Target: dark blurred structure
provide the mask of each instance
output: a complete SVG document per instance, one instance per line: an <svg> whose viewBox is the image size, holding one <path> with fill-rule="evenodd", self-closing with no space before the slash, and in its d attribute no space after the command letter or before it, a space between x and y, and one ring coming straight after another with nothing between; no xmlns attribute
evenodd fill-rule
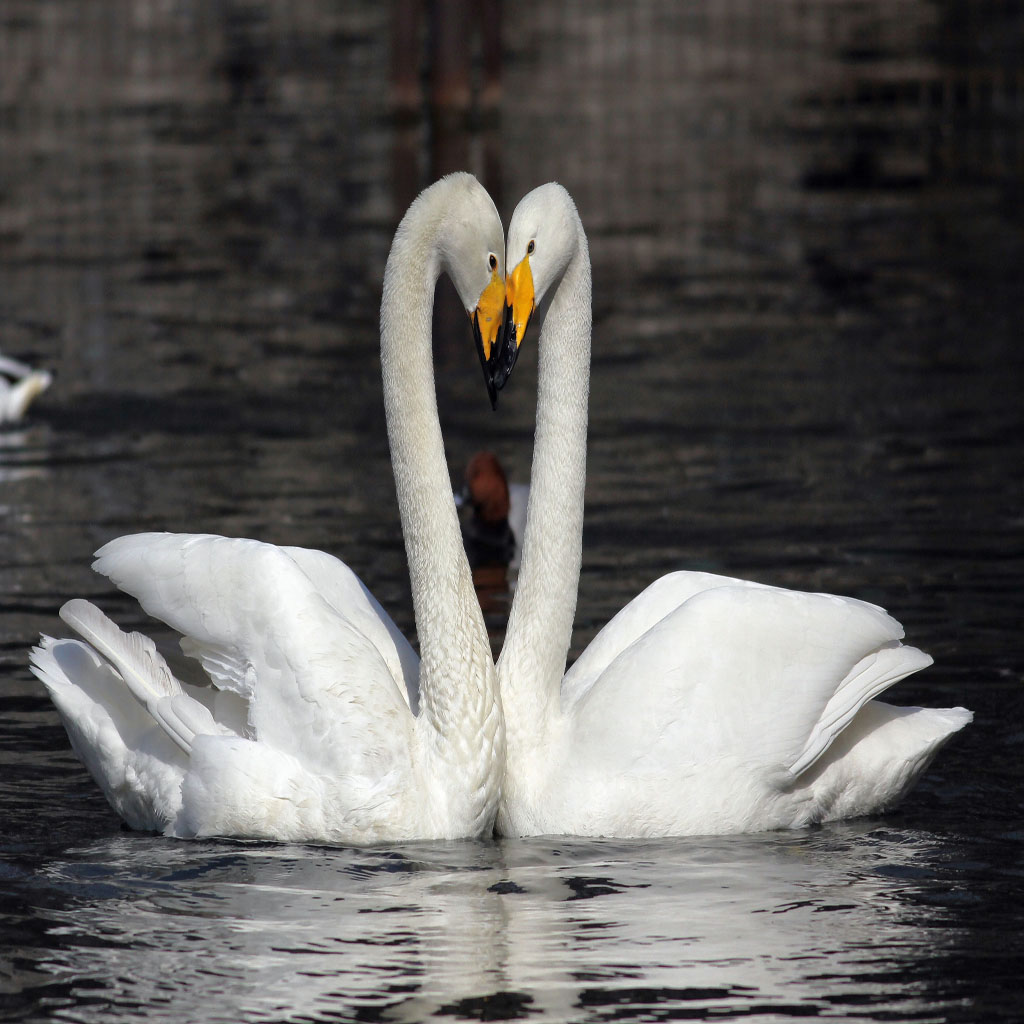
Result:
<svg viewBox="0 0 1024 1024"><path fill-rule="evenodd" d="M546 179L562 180L580 205L594 252L597 317L689 316L721 302L743 311L789 303L818 289L868 299L885 267L941 251L954 271L977 240L948 224L943 210L976 204L979 234L990 215L1019 225L1024 161L1024 12L1012 0L871 0L594 3L563 5L527 0L502 10L498 0L336 4L318 0L223 0L214 4L170 4L149 0L10 0L0 8L0 245L4 278L0 298L4 350L67 370L62 386L89 388L109 375L108 347L122 334L137 343L117 372L121 382L150 380L154 355L188 348L194 335L212 374L235 372L243 358L216 337L226 321L268 338L301 317L322 325L325 340L338 338L337 325L374 324L383 258L408 197L432 177L455 166L469 167L490 186L506 219L519 195ZM994 279L1006 279L1013 265L1002 250L991 259ZM163 383L189 381L191 368L164 370Z"/></svg>
<svg viewBox="0 0 1024 1024"><path fill-rule="evenodd" d="M394 130L393 169L394 207L400 215L422 188L443 175L458 170L472 170L499 204L502 190L500 125L502 0L395 0L392 13L391 57ZM439 286L434 319L435 350L442 367L455 359L464 347L465 318L453 290L446 281Z"/></svg>
<svg viewBox="0 0 1024 1024"><path fill-rule="evenodd" d="M422 187L450 171L473 169L498 202L501 196L500 125L502 0L394 0L391 51L395 129L395 203L403 211ZM482 166L475 166L470 143L475 136L482 142ZM422 167L420 137L422 125L427 124L427 167Z"/></svg>

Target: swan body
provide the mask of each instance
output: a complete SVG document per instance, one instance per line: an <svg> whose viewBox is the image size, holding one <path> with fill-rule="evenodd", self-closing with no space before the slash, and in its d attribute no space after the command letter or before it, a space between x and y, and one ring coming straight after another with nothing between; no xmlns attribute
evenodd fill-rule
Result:
<svg viewBox="0 0 1024 1024"><path fill-rule="evenodd" d="M75 749L117 812L130 826L181 837L230 836L300 842L350 843L485 835L492 831L504 757L504 728L489 644L462 546L438 425L430 346L430 315L436 278L448 271L474 323L483 360L492 356L502 317L501 226L492 201L472 176L460 173L441 180L416 199L398 228L385 275L381 317L381 354L387 419L420 644L419 658L351 568L322 552L206 535L142 534L118 538L98 550L94 568L138 600L143 609L182 634L181 649L202 667L206 686L178 679L152 641L139 633L125 634L96 607L83 600L68 601L60 615L83 639L44 639L31 655L32 669L49 690Z"/></svg>
<svg viewBox="0 0 1024 1024"><path fill-rule="evenodd" d="M30 367L11 358L0 355L0 424L17 421L22 418L31 402L50 386L52 379L50 372L34 370Z"/></svg>
<svg viewBox="0 0 1024 1024"><path fill-rule="evenodd" d="M606 625L568 672L563 672L571 635L581 555L591 325L589 257L586 238L572 199L559 185L548 184L525 196L513 215L508 234L508 299L512 329L503 358L507 376L534 308L554 289L541 332L536 437L522 563L498 673L507 726L507 761L496 828L504 835L564 833L633 837L758 831L872 813L898 803L946 740L972 719L966 709L899 708L874 700L886 688L932 661L925 653L900 644L904 630L881 608L842 596L802 593L697 572L674 572L654 582Z"/></svg>

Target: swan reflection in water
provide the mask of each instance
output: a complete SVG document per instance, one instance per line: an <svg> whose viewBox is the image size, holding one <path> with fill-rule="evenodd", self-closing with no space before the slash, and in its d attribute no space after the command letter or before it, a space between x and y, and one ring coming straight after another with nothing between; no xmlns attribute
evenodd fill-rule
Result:
<svg viewBox="0 0 1024 1024"><path fill-rule="evenodd" d="M495 1019L518 1015L581 1019L587 1007L685 1003L688 1012L761 1012L799 1005L804 1014L850 1000L904 1015L923 1004L921 972L952 937L933 920L936 909L917 897L928 887L918 863L932 842L928 834L885 831L863 821L806 832L655 841L537 839L416 844L374 849L334 850L232 843L176 844L136 837L99 843L45 868L46 880L57 891L74 893L72 908L50 912L49 948L36 950L39 970L64 982L70 1003L86 992L75 1019L103 1020L117 1007L146 1007L146 1019L306 1019L358 1012L361 1019L416 1020L432 1015Z"/></svg>

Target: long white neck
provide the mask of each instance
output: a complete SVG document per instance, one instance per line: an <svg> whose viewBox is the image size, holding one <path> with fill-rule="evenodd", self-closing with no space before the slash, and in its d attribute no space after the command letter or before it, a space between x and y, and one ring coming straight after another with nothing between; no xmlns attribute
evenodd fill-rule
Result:
<svg viewBox="0 0 1024 1024"><path fill-rule="evenodd" d="M442 211L422 200L413 205L399 229L386 268L381 313L381 357L386 417L420 649L420 713L416 728L432 762L423 769L437 774L437 792L447 794L448 814L468 820L494 815L504 755L504 727L489 642L462 543L443 447L435 395L431 341L431 314L435 284L440 272L437 238Z"/></svg>
<svg viewBox="0 0 1024 1024"><path fill-rule="evenodd" d="M591 272L587 240L577 217L573 219L579 239L553 296L542 327L539 345L538 395L535 438L527 516L521 564L503 649L498 662L498 675L507 724L510 757L519 737L536 737L558 713L560 686L571 638L581 561L591 336Z"/></svg>

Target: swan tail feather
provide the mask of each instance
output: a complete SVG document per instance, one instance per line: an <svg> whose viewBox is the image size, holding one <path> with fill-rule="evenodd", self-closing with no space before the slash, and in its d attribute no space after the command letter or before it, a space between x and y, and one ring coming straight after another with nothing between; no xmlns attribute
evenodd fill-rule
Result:
<svg viewBox="0 0 1024 1024"><path fill-rule="evenodd" d="M88 644L76 639L56 639L44 635L30 654L30 670L43 683L58 712L76 754L103 791L112 807L134 829L163 832L172 824L181 807L181 784L189 761L180 748L140 703L123 699L125 684L121 675Z"/></svg>
<svg viewBox="0 0 1024 1024"><path fill-rule="evenodd" d="M207 708L187 695L150 638L138 632L125 633L99 609L84 599L72 599L60 609L60 617L104 658L112 664L129 691L181 750L188 755L197 734L221 732Z"/></svg>
<svg viewBox="0 0 1024 1024"><path fill-rule="evenodd" d="M841 682L827 702L798 756L789 766L789 772L794 776L798 776L812 766L828 749L836 738L852 721L859 711L867 702L907 676L932 664L933 658L916 648L902 645L894 639L890 644L885 645L861 658Z"/></svg>
<svg viewBox="0 0 1024 1024"><path fill-rule="evenodd" d="M806 786L813 795L813 821L834 820L885 811L901 802L949 739L973 720L973 713L961 707L946 708L897 707L872 699L858 710L852 721L823 756L797 780L797 785Z"/></svg>

